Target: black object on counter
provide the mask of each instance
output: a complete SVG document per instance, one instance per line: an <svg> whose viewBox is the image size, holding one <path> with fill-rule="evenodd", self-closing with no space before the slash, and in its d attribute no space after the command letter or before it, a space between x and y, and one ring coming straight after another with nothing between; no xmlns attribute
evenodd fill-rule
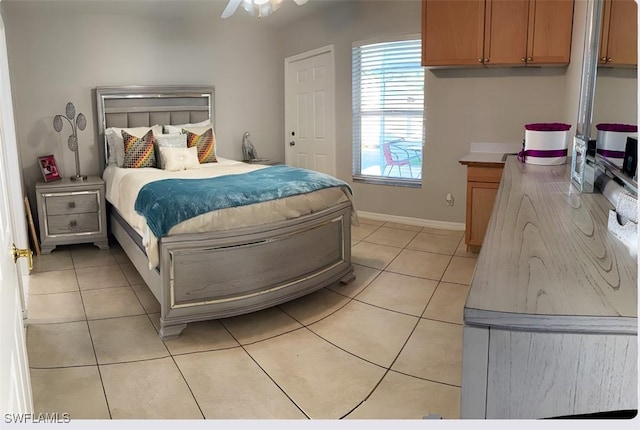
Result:
<svg viewBox="0 0 640 430"><path fill-rule="evenodd" d="M622 169L623 173L624 173L631 177L635 177L637 166L637 138L627 137L625 149L625 154Z"/></svg>

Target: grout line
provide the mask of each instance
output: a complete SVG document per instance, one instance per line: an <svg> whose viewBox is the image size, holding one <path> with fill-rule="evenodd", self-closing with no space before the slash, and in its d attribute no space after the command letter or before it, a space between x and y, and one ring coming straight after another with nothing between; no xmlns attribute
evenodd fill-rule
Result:
<svg viewBox="0 0 640 430"><path fill-rule="evenodd" d="M85 315L85 321L91 343L92 348L96 362L96 366L100 379L100 383L103 393L109 416L110 420L112 417L111 409L104 385L104 382L98 359L96 350L91 330L89 322L87 318L85 305L84 303L84 299L81 292L80 293L81 301ZM76 274L76 282L77 280L77 272Z"/></svg>
<svg viewBox="0 0 640 430"><path fill-rule="evenodd" d="M228 328L221 322L223 327L229 334L239 345L245 353L258 367L275 385L293 404L307 419L312 419L295 400L280 386L258 362L247 350L238 340ZM302 327L297 330L304 328Z"/></svg>
<svg viewBox="0 0 640 430"><path fill-rule="evenodd" d="M106 364L100 364L98 359L89 321L86 311L86 307L84 302L84 298L82 294L82 290L80 290L80 296L82 305L86 320L87 327L89 334L95 359L96 361L96 365L99 375L102 389L107 407L110 419L113 419L111 409L106 391L104 384L104 380L102 374L100 366ZM144 308L137 297L137 296L129 284L128 286L132 291L144 311ZM76 273L76 280L79 287L79 281L77 278L77 271ZM114 317L110 318L104 318L109 319L121 318L123 317ZM163 345L168 354L169 352L163 342ZM138 361L150 361L147 359L143 360ZM154 329L155 330L151 321L149 321ZM120 364L118 363L107 363L110 364ZM148 314L147 317L149 319Z"/></svg>
<svg viewBox="0 0 640 430"><path fill-rule="evenodd" d="M389 371L395 373L412 378L439 384L455 388L461 388L461 385L458 385L444 382L418 376L409 374L407 373L392 369L389 369Z"/></svg>
<svg viewBox="0 0 640 430"><path fill-rule="evenodd" d="M345 415L341 418L345 418L354 411L363 403L367 401L380 385L385 378L391 370L391 369L401 354L409 340L415 331L421 319L418 317L414 326L402 345L399 350L395 357L391 362L388 367L386 367L384 373L375 385L371 390L358 405L351 410ZM426 304L425 307L426 310Z"/></svg>
<svg viewBox="0 0 640 430"><path fill-rule="evenodd" d="M200 412L203 419L207 419L194 393L181 369L176 361L174 356L170 354L170 357L176 367L189 391L191 394L194 401Z"/></svg>

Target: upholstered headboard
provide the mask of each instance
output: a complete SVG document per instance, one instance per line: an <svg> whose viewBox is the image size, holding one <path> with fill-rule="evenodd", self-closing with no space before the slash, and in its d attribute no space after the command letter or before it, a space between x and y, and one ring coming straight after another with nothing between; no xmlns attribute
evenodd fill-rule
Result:
<svg viewBox="0 0 640 430"><path fill-rule="evenodd" d="M105 168L108 157L108 147L104 132L108 127L118 127L122 128L157 125L170 125L201 122L209 118L214 126L214 86L127 86L115 87L97 87L96 91L98 131L99 142L104 146L100 153L100 163L101 169Z"/></svg>

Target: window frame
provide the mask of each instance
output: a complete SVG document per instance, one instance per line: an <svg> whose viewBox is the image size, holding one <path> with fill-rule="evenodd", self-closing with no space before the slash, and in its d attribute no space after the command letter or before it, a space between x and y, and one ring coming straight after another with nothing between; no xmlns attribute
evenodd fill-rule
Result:
<svg viewBox="0 0 640 430"><path fill-rule="evenodd" d="M404 35L388 36L357 41L352 43L351 57L352 65L352 147L352 182L418 188L422 188L422 174L417 178L407 178L383 176L382 174L378 175L362 174L361 170L362 152L362 140L356 143L356 127L360 128L363 115L360 113L356 114L355 104L360 100L360 92L356 93L355 89L356 79L354 67L354 50L364 46L377 44L398 42L414 40L422 43L421 36L418 32ZM424 167L425 123L425 107L423 102L422 110L422 129L420 163L421 174ZM426 73L423 77L423 101L425 90ZM421 59L418 57L418 63L424 72L424 69L421 65Z"/></svg>

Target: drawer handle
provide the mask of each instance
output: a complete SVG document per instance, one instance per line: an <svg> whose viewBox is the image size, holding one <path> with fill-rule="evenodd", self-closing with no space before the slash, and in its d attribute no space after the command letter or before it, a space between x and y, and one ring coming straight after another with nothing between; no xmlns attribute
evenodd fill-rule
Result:
<svg viewBox="0 0 640 430"><path fill-rule="evenodd" d="M70 221L69 225L71 228L75 228L77 225L77 221L75 220L71 220L73 221Z"/></svg>
<svg viewBox="0 0 640 430"><path fill-rule="evenodd" d="M68 202L68 208L75 208L76 206L75 201L72 201Z"/></svg>

